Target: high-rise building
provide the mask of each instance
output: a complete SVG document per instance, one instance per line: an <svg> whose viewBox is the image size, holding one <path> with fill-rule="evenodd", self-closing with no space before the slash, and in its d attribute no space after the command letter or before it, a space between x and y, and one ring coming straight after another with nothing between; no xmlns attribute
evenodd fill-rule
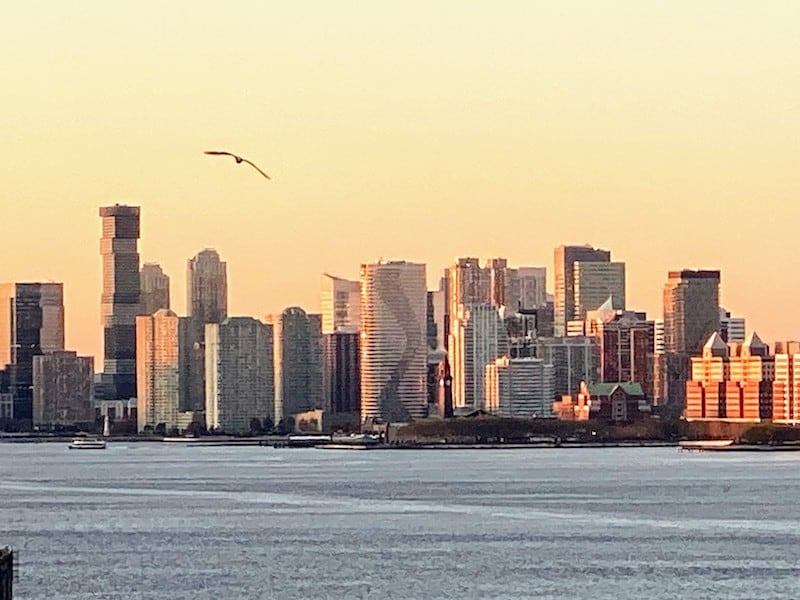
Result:
<svg viewBox="0 0 800 600"><path fill-rule="evenodd" d="M658 404L663 402L681 410L686 408L686 383L690 377L690 357L701 355L705 343L711 334L720 330L719 297L720 271L703 271L683 270L669 272L669 277L663 292L664 320L664 354L658 356L655 365L655 393Z"/></svg>
<svg viewBox="0 0 800 600"><path fill-rule="evenodd" d="M664 287L663 299L665 339L665 352L698 355L702 352L704 344L711 334L720 330L719 297L720 271L701 271L683 270L669 272L669 278Z"/></svg>
<svg viewBox="0 0 800 600"><path fill-rule="evenodd" d="M508 337L503 319L498 308L486 303L469 303L460 305L454 323L449 346L449 359L453 372L453 397L454 407L482 409L484 401L484 381L486 365L494 362L498 357L506 355L509 350Z"/></svg>
<svg viewBox="0 0 800 600"><path fill-rule="evenodd" d="M555 399L554 380L554 367L541 359L533 358L525 358L513 359L503 356L485 366L485 397L484 406L487 411L498 416L523 418L544 417L552 416L552 405Z"/></svg>
<svg viewBox="0 0 800 600"><path fill-rule="evenodd" d="M645 390L649 380L649 365L654 353L654 322L646 320L645 314L631 311L614 310L610 296L608 301L597 310L588 312L586 321L585 334L593 338L598 348L599 366L599 383L638 382ZM645 392L647 397L651 393Z"/></svg>
<svg viewBox="0 0 800 600"><path fill-rule="evenodd" d="M582 246L559 246L554 250L555 266L555 290L554 327L555 335L562 337L566 335L566 325L568 320L572 319L575 312L575 291L574 287L575 281L574 264L578 262L587 263L591 262L610 263L610 252L606 250L596 249L588 245ZM606 293L599 303L601 303L610 295Z"/></svg>
<svg viewBox="0 0 800 600"><path fill-rule="evenodd" d="M446 337L449 333L449 328L446 324L447 322L445 290L440 290L434 291L428 291L427 318L427 326L428 346L430 350L445 350L448 346L448 341Z"/></svg>
<svg viewBox="0 0 800 600"><path fill-rule="evenodd" d="M654 354L663 354L665 351L665 343L664 318L656 318L654 321Z"/></svg>
<svg viewBox="0 0 800 600"><path fill-rule="evenodd" d="M579 391L581 382L589 384L597 382L599 361L597 348L590 337L580 336L576 337L540 337L535 340L535 356L554 366L554 391L556 397L575 394Z"/></svg>
<svg viewBox="0 0 800 600"><path fill-rule="evenodd" d="M535 309L543 306L547 303L546 282L546 267L519 267L517 271L519 283L519 292L520 308L525 309Z"/></svg>
<svg viewBox="0 0 800 600"><path fill-rule="evenodd" d="M196 339L193 355L189 364L189 379L188 383L189 397L187 404L194 406L193 410L202 410L206 403L205 366L205 325L211 323L220 324L227 316L227 264L221 260L216 250L208 248L201 251L187 262L187 312L192 321L192 334Z"/></svg>
<svg viewBox="0 0 800 600"><path fill-rule="evenodd" d="M99 214L102 219L102 235L100 246L103 264L103 281L101 301L101 314L104 330L104 390L107 390L108 400L127 399L136 397L136 318L140 312L140 287L138 243L140 211L138 206L117 205L99 208Z"/></svg>
<svg viewBox="0 0 800 600"><path fill-rule="evenodd" d="M324 273L321 279L322 334L330 334L342 327L353 327L357 329L360 325L360 285L358 281L353 281L340 278Z"/></svg>
<svg viewBox="0 0 800 600"><path fill-rule="evenodd" d="M324 404L327 410L335 414L360 412L360 377L359 334L357 328L344 326L329 334L323 334L323 378Z"/></svg>
<svg viewBox="0 0 800 600"><path fill-rule="evenodd" d="M178 412L198 409L190 398L191 364L196 338L191 318L177 316L172 310L160 309L156 313L137 317L137 429L141 432L147 427L154 429L160 425L168 432L179 427Z"/></svg>
<svg viewBox="0 0 800 600"><path fill-rule="evenodd" d="M770 355L768 346L753 332L743 343L730 342L726 344L719 333L715 332L707 340L700 357L691 357L691 378L686 383L686 404L685 415L687 419L730 419L754 421L771 418L773 411L773 393L776 368L775 359Z"/></svg>
<svg viewBox="0 0 800 600"><path fill-rule="evenodd" d="M427 410L426 378L427 358L426 329L426 301L427 295L425 265L401 261L383 261L361 266L361 417L393 422L425 417Z"/></svg>
<svg viewBox="0 0 800 600"><path fill-rule="evenodd" d="M0 391L12 395L14 419L30 424L33 417L33 372L34 356L64 350L64 326L63 283L9 283L0 285L0 368L6 369L7 388Z"/></svg>
<svg viewBox="0 0 800 600"><path fill-rule="evenodd" d="M613 309L620 310L625 310L625 263L619 262L591 262L575 261L573 265L573 311L571 315L567 315L568 319L581 320L585 319L588 311L596 310L610 298Z"/></svg>
<svg viewBox="0 0 800 600"><path fill-rule="evenodd" d="M453 322L457 317L459 305L470 303L491 303L491 289L490 278L487 270L481 267L479 258L470 257L457 259L456 263L447 270L449 279L447 287L447 311L450 319L448 334L452 332Z"/></svg>
<svg viewBox="0 0 800 600"><path fill-rule="evenodd" d="M152 315L160 309L170 309L170 279L163 271L160 265L156 263L146 263L141 267L140 276L141 314L146 315Z"/></svg>
<svg viewBox="0 0 800 600"><path fill-rule="evenodd" d="M51 353L33 357L33 424L41 430L59 426L70 426L94 422L93 392L94 364L94 357L83 357L68 351L56 351Z"/></svg>
<svg viewBox="0 0 800 600"><path fill-rule="evenodd" d="M776 342L774 361L773 406L772 415L773 421L795 423L800 422L800 342L796 341Z"/></svg>
<svg viewBox="0 0 800 600"><path fill-rule="evenodd" d="M517 308L516 303L512 302L512 298L507 298L507 292L509 291L510 277L509 269L505 258L493 258L486 261L485 270L485 277L488 278L489 294L488 302L492 305L497 306L507 306L511 305L515 309Z"/></svg>
<svg viewBox="0 0 800 600"><path fill-rule="evenodd" d="M733 317L730 312L721 307L719 308L720 317L720 334L726 342L744 343L746 336L746 321L744 317Z"/></svg>
<svg viewBox="0 0 800 600"><path fill-rule="evenodd" d="M291 307L286 309L279 315L269 315L266 320L273 326L274 344L274 357L275 421L316 408L323 408L321 315L315 314L307 314L301 307Z"/></svg>
<svg viewBox="0 0 800 600"><path fill-rule="evenodd" d="M229 433L242 433L250 431L250 424L253 419L263 420L274 415L273 342L272 326L249 317L229 317L219 324L208 324L205 331L206 349L205 355L206 363L206 401L205 414L207 429Z"/></svg>
<svg viewBox="0 0 800 600"><path fill-rule="evenodd" d="M221 261L216 249L204 249L193 258L188 260L187 267L187 311L189 316L194 318L203 324L214 323L221 323L227 316L227 274L226 263Z"/></svg>

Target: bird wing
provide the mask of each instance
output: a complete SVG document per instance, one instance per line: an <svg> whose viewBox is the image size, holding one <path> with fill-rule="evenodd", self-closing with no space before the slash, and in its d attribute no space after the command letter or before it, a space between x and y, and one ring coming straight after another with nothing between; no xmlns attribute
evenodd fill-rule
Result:
<svg viewBox="0 0 800 600"><path fill-rule="evenodd" d="M256 165L251 161L247 159L242 158L241 160L252 166L255 169L263 176L267 179L270 180L272 178L263 171Z"/></svg>

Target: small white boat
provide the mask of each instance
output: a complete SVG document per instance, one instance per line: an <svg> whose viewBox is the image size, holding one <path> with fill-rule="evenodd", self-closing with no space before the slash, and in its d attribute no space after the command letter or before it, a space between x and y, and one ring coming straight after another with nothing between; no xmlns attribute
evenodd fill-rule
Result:
<svg viewBox="0 0 800 600"><path fill-rule="evenodd" d="M106 443L103 439L83 438L74 438L69 446L69 449L78 449L95 450L106 449Z"/></svg>

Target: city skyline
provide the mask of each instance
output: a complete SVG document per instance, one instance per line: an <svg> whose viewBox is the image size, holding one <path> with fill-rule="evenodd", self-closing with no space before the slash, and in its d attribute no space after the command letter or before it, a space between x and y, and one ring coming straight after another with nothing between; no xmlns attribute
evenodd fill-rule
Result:
<svg viewBox="0 0 800 600"><path fill-rule="evenodd" d="M142 206L141 260L159 262L172 281L173 310L185 315L184 262L203 247L215 247L230 266L229 314L260 315L296 305L317 313L320 272L356 279L361 262L387 257L427 263L429 283L457 256L504 256L512 265L547 265L552 286L552 249L562 244L587 244L612 250L627 265L627 305L657 315L664 274L673 268L720 269L724 275L722 305L743 316L769 341L800 335L800 315L790 309L800 285L784 275L782 256L800 218L796 96L800 58L793 23L800 21L797 4L627 2L609 8L593 3L509 2L502 11L481 2L455 11L446 4L415 2L379 7L317 3L311 20L305 6L234 2L231 8L198 2L188 11L173 5L151 12L138 3L122 3L113 11L89 1L80 13L56 2L8 7L0 47L9 94L3 97L7 142L0 150L7 243L14 250L2 263L2 281L54 280L64 282L68 347L100 359L96 207L118 202ZM269 169L270 183L202 155L203 149L232 148ZM730 243L744 232L759 239L758 246ZM499 223L518 220L520 229L501 237ZM280 258L291 253L291 269Z"/></svg>
<svg viewBox="0 0 800 600"><path fill-rule="evenodd" d="M32 278L22 278L14 283L54 284L63 286L65 322L64 327L66 343L65 347L74 349L81 355L92 356L95 360L95 368L99 372L101 368L103 353L102 324L99 325L100 335L94 352L92 348L92 343L90 339L93 334L97 334L97 327L92 331L79 333L74 338L70 336L70 321L85 321L79 318L82 313L78 311L78 318L73 317L74 311L70 311L67 304L68 292L68 283L53 278L37 281ZM187 278L175 277L164 268L162 273L167 279L179 284L184 281L184 288L169 284L168 296L169 304L174 307L176 313L180 316L189 316L189 302L186 297L189 293ZM555 266L540 260L537 265L533 260L523 263L508 259L509 268L536 269L542 268L546 269L546 285L547 293L555 297ZM312 292L308 303L297 305L310 314L322 314L325 310L324 290L321 297L319 283L321 277L323 281L332 276L319 270L315 275L318 287ZM429 290L438 290L445 270L453 266L453 261L459 261L459 257L455 257L438 269L432 268L430 264L420 261L426 268L426 274L427 286ZM645 311L649 318L659 319L663 317L663 282L674 269L664 272L660 287L655 294L660 297L654 301L655 305L651 309L647 309L628 301L629 308ZM268 310L257 310L251 314L234 310L228 311L231 316L243 317L248 316L264 321L264 315L279 313L292 305L287 305L274 311ZM218 257L217 249L212 246L206 246L192 253L192 256L182 260L184 271L199 256L210 253ZM769 343L795 337L785 331L783 326L774 337L766 334L761 336ZM161 257L150 257L149 261L142 258L140 269L151 266L155 263L160 268L162 261ZM728 295L727 286L724 282L720 287L720 304L724 304ZM564 246L582 246L593 247L591 243L561 244L554 250ZM747 313L748 332L752 330L754 319ZM131 206L141 216L144 212L140 206ZM379 260L406 260L402 258L383 257ZM478 258L478 262L482 265L492 259ZM357 283L359 278L358 272L353 278L353 283ZM351 269L340 269L341 272L350 274ZM124 209L130 206L122 204L116 204ZM675 267L681 270L692 269L688 267ZM102 288L102 276L97 283ZM223 268L227 266L227 262L221 262ZM146 232L139 234L145 239ZM626 260L624 264L629 265L631 261ZM637 297L628 291L627 295ZM766 327L758 330L769 331ZM610 247L602 251L611 251ZM741 315L744 311L735 311ZM486 256L497 256L490 253ZM554 249L550 249L551 256ZM626 273L627 280L630 273ZM347 281L344 277L340 281ZM184 302L180 303L183 296ZM246 306L251 302L245 302ZM84 344L82 348L80 341ZM227 285L231 285L230 280ZM631 270L629 266L627 271Z"/></svg>

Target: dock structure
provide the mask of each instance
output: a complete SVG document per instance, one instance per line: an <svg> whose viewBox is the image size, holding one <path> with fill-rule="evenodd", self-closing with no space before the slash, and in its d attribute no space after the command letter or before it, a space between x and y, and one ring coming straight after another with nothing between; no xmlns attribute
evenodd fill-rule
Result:
<svg viewBox="0 0 800 600"><path fill-rule="evenodd" d="M11 548L0 548L0 600L11 600L13 595L13 585L16 575L16 570L15 553Z"/></svg>

